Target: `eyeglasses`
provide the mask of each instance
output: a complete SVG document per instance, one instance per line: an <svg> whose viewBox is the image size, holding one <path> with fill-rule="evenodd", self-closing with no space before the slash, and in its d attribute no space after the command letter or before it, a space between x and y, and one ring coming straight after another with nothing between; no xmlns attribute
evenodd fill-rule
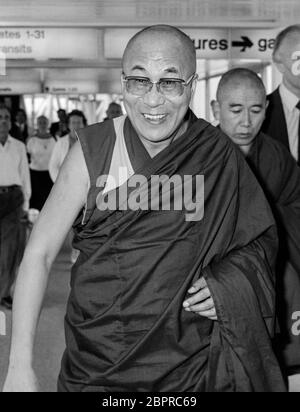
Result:
<svg viewBox="0 0 300 412"><path fill-rule="evenodd" d="M182 96L184 92L184 88L188 86L192 81L198 78L198 75L194 73L190 78L186 81L182 79L164 78L161 79L157 82L152 82L149 78L145 77L133 76L126 76L123 74L123 80L126 84L126 88L127 92L133 95L142 97L152 90L154 84L155 86L156 84L157 92L167 97L175 97Z"/></svg>

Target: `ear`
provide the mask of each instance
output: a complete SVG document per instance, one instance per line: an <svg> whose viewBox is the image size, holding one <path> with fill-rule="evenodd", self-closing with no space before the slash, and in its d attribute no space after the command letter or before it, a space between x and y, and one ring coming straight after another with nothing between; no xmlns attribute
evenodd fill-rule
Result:
<svg viewBox="0 0 300 412"><path fill-rule="evenodd" d="M267 114L267 110L270 102L267 100L266 101L264 113L264 115L263 119L265 120Z"/></svg>
<svg viewBox="0 0 300 412"><path fill-rule="evenodd" d="M192 83L191 90L191 97L192 99L194 95L196 90L198 79L198 75L196 75Z"/></svg>
<svg viewBox="0 0 300 412"><path fill-rule="evenodd" d="M126 90L126 84L124 80L124 76L122 72L120 79L121 85L122 94L124 95L124 93Z"/></svg>
<svg viewBox="0 0 300 412"><path fill-rule="evenodd" d="M214 116L217 121L220 121L220 105L218 101L214 100L211 101L211 105L212 111Z"/></svg>
<svg viewBox="0 0 300 412"><path fill-rule="evenodd" d="M274 61L274 63L276 67L282 75L283 73L284 75L285 69L285 68L284 64L279 61Z"/></svg>

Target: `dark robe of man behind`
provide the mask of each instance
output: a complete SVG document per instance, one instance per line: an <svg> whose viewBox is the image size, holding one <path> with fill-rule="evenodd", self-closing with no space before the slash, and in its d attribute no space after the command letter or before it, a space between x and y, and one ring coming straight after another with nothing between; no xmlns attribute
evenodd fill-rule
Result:
<svg viewBox="0 0 300 412"><path fill-rule="evenodd" d="M277 310L281 332L278 336L276 344L278 353L282 359L283 367L288 375L300 372L300 334L293 333L293 324L296 320L294 315L300 312L300 187L300 170L288 150L278 141L260 132L247 159L270 202L280 230L280 250L278 258L278 282L277 289L278 295Z"/></svg>
<svg viewBox="0 0 300 412"><path fill-rule="evenodd" d="M280 88L278 88L267 97L269 104L266 113L266 117L263 124L262 128L262 132L273 138L279 142L286 147L289 152L291 152L291 149L289 139L288 127L283 104L282 99L280 93ZM300 164L300 145L298 151L298 167ZM299 143L300 141L300 124L299 126Z"/></svg>
<svg viewBox="0 0 300 412"><path fill-rule="evenodd" d="M90 176L91 185L84 214L76 221L74 245L81 253L72 270L71 291L65 322L67 348L64 355L59 381L59 391L94 392L168 391L189 392L253 392L286 391L278 364L271 347L271 338L274 328L274 305L275 301L273 269L277 252L277 240L275 224L270 209L262 191L240 152L228 138L207 123L192 116L188 131L156 156L151 159L135 132L128 118L123 117L81 130L79 135ZM113 157L119 149L124 154L125 147L135 174L129 178L128 188L137 174L147 177L147 183L139 189L151 196L149 183L152 175L189 176L203 175L205 180L205 211L202 220L190 221L186 219L187 210L132 210L121 206L115 210L99 210L99 199L103 198L98 177L109 173ZM218 322L185 311L182 306L189 288L200 276L204 276L212 293L218 316ZM129 190L127 201L138 194ZM118 197L124 186L112 191ZM194 184L192 196L198 195Z"/></svg>

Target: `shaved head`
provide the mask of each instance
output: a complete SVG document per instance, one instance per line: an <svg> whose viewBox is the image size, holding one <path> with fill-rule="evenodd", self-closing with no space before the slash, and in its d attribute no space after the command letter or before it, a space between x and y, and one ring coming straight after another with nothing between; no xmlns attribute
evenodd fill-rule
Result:
<svg viewBox="0 0 300 412"><path fill-rule="evenodd" d="M148 152L153 156L165 147L187 127L186 117L197 80L196 71L196 52L192 40L184 33L177 28L165 25L157 25L146 28L135 35L129 42L125 50L123 58L122 90L125 109L128 116L139 137L147 148ZM172 86L174 94L162 89L161 83Z"/></svg>
<svg viewBox="0 0 300 412"><path fill-rule="evenodd" d="M275 62L279 62L285 57L283 52L282 51L287 49L289 47L293 47L294 44L298 44L299 43L300 35L300 26L299 24L297 25L293 25L288 27L279 33L276 39L274 48L273 53L273 58Z"/></svg>
<svg viewBox="0 0 300 412"><path fill-rule="evenodd" d="M179 53L178 57L184 57L188 70L191 74L196 72L196 53L194 43L187 34L175 27L166 25L155 25L146 28L137 33L128 43L123 56L123 70L125 70L126 65L131 58L135 51L140 49L144 50L155 51L156 47L163 48L171 48L171 47Z"/></svg>
<svg viewBox="0 0 300 412"><path fill-rule="evenodd" d="M261 80L257 74L249 69L238 68L228 71L222 78L219 85L217 93L217 101L212 102L212 107L215 118L219 121L221 130L236 144L237 144L245 155L249 154L254 141L258 135L265 117L267 105L266 93L265 88Z"/></svg>
<svg viewBox="0 0 300 412"><path fill-rule="evenodd" d="M229 71L223 75L219 84L217 92L217 99L220 104L225 100L232 91L237 89L241 87L247 87L259 90L263 95L266 99L266 91L263 83L259 76L253 71L249 69L241 68L237 68Z"/></svg>
<svg viewBox="0 0 300 412"><path fill-rule="evenodd" d="M281 73L283 77L283 83L288 90L293 94L300 99L300 75L299 68L300 46L300 24L296 25L290 26L280 32L276 39L273 54L273 60L277 68Z"/></svg>

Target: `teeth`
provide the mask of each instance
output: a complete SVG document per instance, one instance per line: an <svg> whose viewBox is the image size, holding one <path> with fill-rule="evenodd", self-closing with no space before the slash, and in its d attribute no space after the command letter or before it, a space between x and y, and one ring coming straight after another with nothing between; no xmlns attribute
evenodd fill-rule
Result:
<svg viewBox="0 0 300 412"><path fill-rule="evenodd" d="M160 120L164 118L166 116L164 115L154 115L144 114L144 116L146 119L153 120Z"/></svg>

